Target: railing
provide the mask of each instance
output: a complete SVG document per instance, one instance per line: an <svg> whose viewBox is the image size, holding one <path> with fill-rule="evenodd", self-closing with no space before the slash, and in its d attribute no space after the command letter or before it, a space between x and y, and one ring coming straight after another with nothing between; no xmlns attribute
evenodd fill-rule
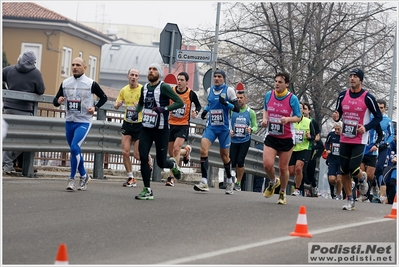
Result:
<svg viewBox="0 0 399 267"><path fill-rule="evenodd" d="M64 119L50 117L34 116L26 116L3 114L3 117L9 125L8 133L3 142L3 150L22 151L29 152L27 157L24 154L23 175L33 178L33 152L58 152L69 153L69 147L66 141L65 134L65 123ZM118 119L117 114L123 113L114 109L112 103L107 103L97 111L97 118L93 122L91 129L82 146L82 152L89 153L94 153L93 168L93 177L100 179L104 177L104 158L113 155L121 155L121 122L113 122ZM258 143L263 143L263 138L252 134L252 142L245 160L245 171L247 175L247 184L246 188L252 188L253 174L262 177L266 176L263 167L263 152L254 146ZM191 123L196 133L189 134L188 143L194 148L191 157L191 162L195 164L200 164L200 155L201 131L205 126L205 121L200 119L191 119ZM34 94L3 90L3 98L21 99L35 102L35 115L39 111L38 104L43 103L52 104L53 96L44 95L40 96ZM219 143L217 140L211 147L209 151L209 166L217 168L223 168L223 164L220 158ZM278 173L278 156L275 163L276 176ZM155 148L153 147L150 153L153 158L155 157ZM157 180L154 176L152 180ZM46 112L51 111L47 108ZM105 115L110 114L109 118ZM292 178L290 182L292 184Z"/></svg>

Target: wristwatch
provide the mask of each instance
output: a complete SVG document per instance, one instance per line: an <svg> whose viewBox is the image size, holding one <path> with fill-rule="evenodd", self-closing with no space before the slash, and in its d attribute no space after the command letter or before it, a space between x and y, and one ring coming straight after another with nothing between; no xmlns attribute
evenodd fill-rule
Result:
<svg viewBox="0 0 399 267"><path fill-rule="evenodd" d="M95 104L94 108L95 106L95 111L98 111L98 108Z"/></svg>
<svg viewBox="0 0 399 267"><path fill-rule="evenodd" d="M168 111L168 107L167 106L163 108L165 109L163 110Z"/></svg>

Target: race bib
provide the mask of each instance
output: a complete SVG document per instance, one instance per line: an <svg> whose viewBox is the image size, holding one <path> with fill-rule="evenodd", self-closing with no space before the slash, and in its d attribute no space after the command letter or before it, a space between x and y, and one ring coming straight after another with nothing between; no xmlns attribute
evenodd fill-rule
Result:
<svg viewBox="0 0 399 267"><path fill-rule="evenodd" d="M172 116L176 117L177 118L183 118L186 111L186 105L183 106L183 107L176 109L172 111Z"/></svg>
<svg viewBox="0 0 399 267"><path fill-rule="evenodd" d="M357 134L358 122L359 121L349 120L343 120L343 127L342 134L347 137L350 138L355 138Z"/></svg>
<svg viewBox="0 0 399 267"><path fill-rule="evenodd" d="M338 143L332 143L332 147L331 151L332 155L339 156L340 146L340 144Z"/></svg>
<svg viewBox="0 0 399 267"><path fill-rule="evenodd" d="M157 124L158 118L158 114L150 109L143 109L143 113L142 124L143 127L151 128L155 128Z"/></svg>
<svg viewBox="0 0 399 267"><path fill-rule="evenodd" d="M220 125L224 125L224 120L223 111L222 109L218 109L216 110L211 110L210 113L210 121L211 125L216 126Z"/></svg>
<svg viewBox="0 0 399 267"><path fill-rule="evenodd" d="M234 131L234 135L237 137L245 137L246 135L246 129L247 125L245 124L235 124Z"/></svg>
<svg viewBox="0 0 399 267"><path fill-rule="evenodd" d="M296 132L295 130L295 144L298 144L303 142L304 140L304 131L297 130Z"/></svg>
<svg viewBox="0 0 399 267"><path fill-rule="evenodd" d="M284 128L280 118L269 118L268 127L268 132L271 134L276 135L280 135L284 134Z"/></svg>
<svg viewBox="0 0 399 267"><path fill-rule="evenodd" d="M81 105L81 101L80 99L76 99L70 100L72 99L67 99L67 109L69 112L80 113L81 113L82 109Z"/></svg>
<svg viewBox="0 0 399 267"><path fill-rule="evenodd" d="M135 113L136 113L135 111L135 107L129 106L127 108L126 106L126 111L125 120L129 122L137 122L138 120L139 119L133 120L132 118Z"/></svg>

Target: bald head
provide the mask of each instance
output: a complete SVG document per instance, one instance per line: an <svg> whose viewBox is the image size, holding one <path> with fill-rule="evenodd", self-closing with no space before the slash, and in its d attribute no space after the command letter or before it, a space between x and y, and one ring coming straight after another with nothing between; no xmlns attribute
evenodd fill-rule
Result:
<svg viewBox="0 0 399 267"><path fill-rule="evenodd" d="M78 57L77 57L73 59L72 64L72 71L74 76L77 77L81 76L85 71L87 67L84 60L82 58Z"/></svg>

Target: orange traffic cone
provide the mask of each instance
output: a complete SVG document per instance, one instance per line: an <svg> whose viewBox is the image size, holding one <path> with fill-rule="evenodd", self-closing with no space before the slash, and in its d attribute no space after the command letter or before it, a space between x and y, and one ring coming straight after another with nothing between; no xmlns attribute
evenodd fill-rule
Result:
<svg viewBox="0 0 399 267"><path fill-rule="evenodd" d="M308 233L307 219L306 216L306 207L304 206L300 206L299 212L295 228L294 232L291 232L290 234L291 236L295 236L311 238L312 236L312 234Z"/></svg>
<svg viewBox="0 0 399 267"><path fill-rule="evenodd" d="M56 256L55 265L69 265L67 251L66 245L64 244L60 244L57 255Z"/></svg>
<svg viewBox="0 0 399 267"><path fill-rule="evenodd" d="M396 219L397 217L397 200L396 196L398 195L395 195L394 201L392 206L391 213L387 215L383 216L386 218L391 218Z"/></svg>

